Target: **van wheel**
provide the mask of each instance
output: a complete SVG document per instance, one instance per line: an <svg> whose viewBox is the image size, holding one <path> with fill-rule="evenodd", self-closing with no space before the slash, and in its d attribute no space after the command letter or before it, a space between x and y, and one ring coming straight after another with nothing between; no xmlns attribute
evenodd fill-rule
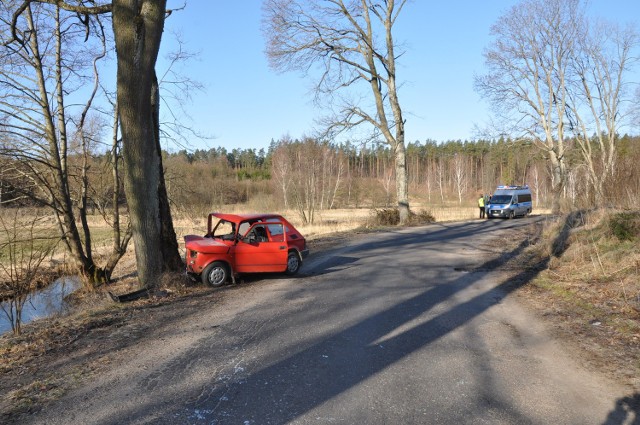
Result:
<svg viewBox="0 0 640 425"><path fill-rule="evenodd" d="M509 220L510 219L512 219L516 216L515 215L514 211L510 211L508 215Z"/></svg>
<svg viewBox="0 0 640 425"><path fill-rule="evenodd" d="M227 266L223 262L217 261L208 265L203 271L201 275L201 279L204 284L214 287L218 287L223 286L226 282L229 276L229 271Z"/></svg>
<svg viewBox="0 0 640 425"><path fill-rule="evenodd" d="M289 252L287 260L287 268L285 272L288 275L295 275L299 270L301 266L301 261L297 253L292 251L293 252Z"/></svg>

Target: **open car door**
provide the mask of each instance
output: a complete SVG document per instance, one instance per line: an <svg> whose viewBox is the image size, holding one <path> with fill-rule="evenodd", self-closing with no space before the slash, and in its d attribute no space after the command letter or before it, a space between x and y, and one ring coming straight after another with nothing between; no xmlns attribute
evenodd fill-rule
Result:
<svg viewBox="0 0 640 425"><path fill-rule="evenodd" d="M276 223L272 222L267 223L263 222L258 222L251 226L244 235L239 238L234 248L235 272L240 273L282 272L286 271L288 252L285 228L284 224L280 222Z"/></svg>

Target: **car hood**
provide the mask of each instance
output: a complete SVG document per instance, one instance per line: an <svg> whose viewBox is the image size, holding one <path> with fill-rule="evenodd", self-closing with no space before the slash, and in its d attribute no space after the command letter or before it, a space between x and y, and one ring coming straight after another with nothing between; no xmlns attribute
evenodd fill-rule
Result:
<svg viewBox="0 0 640 425"><path fill-rule="evenodd" d="M209 253L224 253L229 250L230 246L222 241L212 238L204 237L196 235L188 235L184 237L185 243L185 248L189 250L200 252Z"/></svg>

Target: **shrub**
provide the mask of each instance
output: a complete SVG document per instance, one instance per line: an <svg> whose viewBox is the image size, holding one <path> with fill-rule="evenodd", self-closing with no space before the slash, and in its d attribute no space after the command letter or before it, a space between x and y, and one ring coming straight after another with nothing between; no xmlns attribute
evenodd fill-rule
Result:
<svg viewBox="0 0 640 425"><path fill-rule="evenodd" d="M420 210L415 214L411 213L411 222L418 225L422 224L426 224L433 223L436 221L435 217L430 211L426 210Z"/></svg>
<svg viewBox="0 0 640 425"><path fill-rule="evenodd" d="M387 226L394 225L398 225L400 222L400 214L398 208L388 208L384 209L375 209L373 212L373 225ZM410 212L408 224L413 225L418 225L432 223L436 221L435 218L430 211L424 210L420 210L418 213Z"/></svg>
<svg viewBox="0 0 640 425"><path fill-rule="evenodd" d="M400 214L398 208L385 208L383 209L375 209L373 212L373 225L398 225L400 222Z"/></svg>
<svg viewBox="0 0 640 425"><path fill-rule="evenodd" d="M615 214L609 219L609 228L616 238L621 241L632 241L639 238L640 234L640 212L624 212Z"/></svg>

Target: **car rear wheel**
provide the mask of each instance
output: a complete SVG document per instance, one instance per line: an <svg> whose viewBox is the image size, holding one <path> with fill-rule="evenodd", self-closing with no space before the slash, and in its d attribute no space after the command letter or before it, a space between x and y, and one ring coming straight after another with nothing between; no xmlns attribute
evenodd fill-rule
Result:
<svg viewBox="0 0 640 425"><path fill-rule="evenodd" d="M201 279L204 284L214 287L218 287L223 286L226 282L229 276L229 271L227 265L222 262L217 261L210 264L206 267L201 275Z"/></svg>
<svg viewBox="0 0 640 425"><path fill-rule="evenodd" d="M291 251L293 252L289 252L287 260L287 268L285 273L288 275L292 275L296 274L299 270L301 266L301 261L299 255L295 252Z"/></svg>

